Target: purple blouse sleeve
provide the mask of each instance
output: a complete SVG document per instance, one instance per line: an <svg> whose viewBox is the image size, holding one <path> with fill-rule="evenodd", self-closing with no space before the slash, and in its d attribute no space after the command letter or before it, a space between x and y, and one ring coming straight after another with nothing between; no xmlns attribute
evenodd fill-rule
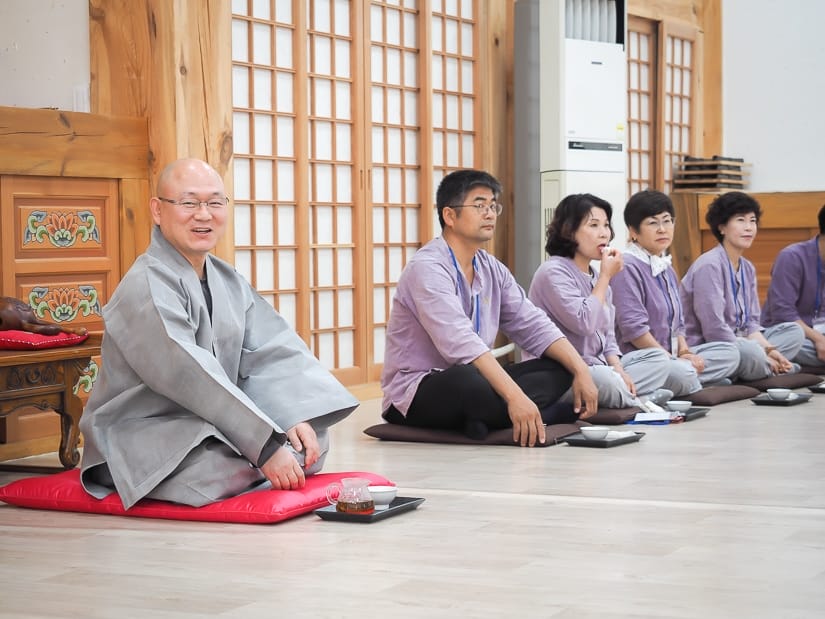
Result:
<svg viewBox="0 0 825 619"><path fill-rule="evenodd" d="M583 296L579 286L573 277L558 263L549 268L537 270L536 277L531 285L531 293L534 294L538 305L547 309L564 331L583 336L593 334L599 325L599 320L604 309L601 301L592 295Z"/></svg>
<svg viewBox="0 0 825 619"><path fill-rule="evenodd" d="M455 289L456 285L449 271L444 268L432 268L424 263L412 263L408 266L414 270L409 274L412 278L410 301L413 311L441 356L449 363L455 365L471 363L489 349L474 330L472 323L465 313Z"/></svg>
<svg viewBox="0 0 825 619"><path fill-rule="evenodd" d="M565 336L561 331L545 313L528 299L523 290L509 271L502 264L500 276L502 280L501 291L501 331L516 344L536 357L540 357L553 342Z"/></svg>
<svg viewBox="0 0 825 619"><path fill-rule="evenodd" d="M640 276L639 270L626 264L624 268L611 279L610 285L612 290L616 316L616 323L620 328L624 338L630 341L650 332L649 315L644 301L645 291Z"/></svg>
<svg viewBox="0 0 825 619"><path fill-rule="evenodd" d="M736 342L736 336L733 325L729 324L725 316L726 307L730 301L727 292L726 274L717 265L712 263L700 266L694 274L693 281L694 288L693 301L693 308L685 308L694 314L701 327L702 337L705 342L717 341Z"/></svg>
<svg viewBox="0 0 825 619"><path fill-rule="evenodd" d="M801 319L796 303L800 296L804 278L804 268L801 255L785 249L779 253L773 265L767 303L771 305L770 312L772 322L776 323L785 322L793 322Z"/></svg>

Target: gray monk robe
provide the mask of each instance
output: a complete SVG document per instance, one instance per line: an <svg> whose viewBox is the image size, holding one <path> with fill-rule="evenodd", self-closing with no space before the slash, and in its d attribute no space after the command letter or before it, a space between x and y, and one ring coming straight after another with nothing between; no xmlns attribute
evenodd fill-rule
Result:
<svg viewBox="0 0 825 619"><path fill-rule="evenodd" d="M213 302L211 320L201 283L193 267L170 245L155 226L150 247L132 266L103 310L105 329L102 346L102 368L79 424L85 438L81 476L85 490L101 499L115 488L127 509L145 496L201 505L242 492L265 480L257 466L264 445L286 441L285 431L301 421L309 422L317 433L323 455L307 474L320 471L328 443L327 428L347 416L359 403L319 362L292 329L228 263L209 255L206 262L207 280Z"/></svg>

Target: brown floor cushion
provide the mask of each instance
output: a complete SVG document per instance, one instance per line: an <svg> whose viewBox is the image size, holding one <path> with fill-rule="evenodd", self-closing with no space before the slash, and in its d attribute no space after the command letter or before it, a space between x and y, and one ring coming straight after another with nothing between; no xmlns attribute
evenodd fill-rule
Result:
<svg viewBox="0 0 825 619"><path fill-rule="evenodd" d="M725 386L715 386L707 387L697 392L682 398L690 401L697 406L712 406L723 403L728 402L747 399L758 396L760 392L757 388L743 384L736 384Z"/></svg>
<svg viewBox="0 0 825 619"><path fill-rule="evenodd" d="M622 425L634 419L636 414L642 409L636 407L614 409L608 408L600 408L595 415L586 419L587 422L594 425Z"/></svg>
<svg viewBox="0 0 825 619"><path fill-rule="evenodd" d="M476 445L498 445L519 446L513 440L512 429L503 429L490 432L485 440L478 440L472 439L457 431L440 430L414 427L388 423L381 423L367 428L363 432L372 437L384 440L395 441ZM537 447L547 447L562 442L563 438L578 432L580 426L574 423L570 424L557 424L546 426L546 443L537 445Z"/></svg>
<svg viewBox="0 0 825 619"><path fill-rule="evenodd" d="M785 388L794 389L804 387L812 386L822 382L822 378L816 375L804 373L799 373L795 374L787 374L772 376L761 380L742 383L754 387L761 391L765 391L770 388Z"/></svg>

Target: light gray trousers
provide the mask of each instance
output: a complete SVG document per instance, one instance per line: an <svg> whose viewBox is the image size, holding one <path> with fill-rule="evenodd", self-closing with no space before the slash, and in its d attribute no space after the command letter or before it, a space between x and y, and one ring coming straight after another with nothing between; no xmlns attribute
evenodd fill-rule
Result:
<svg viewBox="0 0 825 619"><path fill-rule="evenodd" d="M664 386L669 374L669 354L662 348L646 348L629 352L621 357L621 363L623 368L632 379L639 397L647 395ZM598 389L598 403L600 407L613 408L624 408L637 405L636 397L631 394L621 376L608 365L591 365L589 369L592 377ZM572 401L572 390L568 390L562 398L563 401Z"/></svg>
<svg viewBox="0 0 825 619"><path fill-rule="evenodd" d="M267 489L271 488L271 484L256 467L225 443L215 438L208 438L189 453L171 475L166 478L147 495L148 498L175 502L198 507L247 492ZM308 476L318 472L322 469L329 447L329 435L327 430L315 429L321 450L321 454L317 462L303 472ZM287 443L280 449L289 449L294 455L303 468L304 460L304 452L297 452Z"/></svg>
<svg viewBox="0 0 825 619"><path fill-rule="evenodd" d="M692 364L688 360L671 357L669 363L670 372L666 381L664 387L674 392L675 396L682 397L700 390L702 386L720 382L724 379L733 379L739 366L740 360L739 348L734 344L727 342L709 342L691 347L692 351L703 358L705 367L702 373L698 373Z"/></svg>
<svg viewBox="0 0 825 619"><path fill-rule="evenodd" d="M737 346L740 352L740 362L736 374L738 379L744 381L760 380L771 375L771 368L763 347L756 341L744 338L737 338ZM774 346L789 360L794 360L800 351L806 338L800 325L794 322L785 322L767 328L762 332L766 339Z"/></svg>
<svg viewBox="0 0 825 619"><path fill-rule="evenodd" d="M811 366L821 368L825 368L825 361L818 358L815 347L812 341L806 338L799 352L793 360L796 363L806 366Z"/></svg>

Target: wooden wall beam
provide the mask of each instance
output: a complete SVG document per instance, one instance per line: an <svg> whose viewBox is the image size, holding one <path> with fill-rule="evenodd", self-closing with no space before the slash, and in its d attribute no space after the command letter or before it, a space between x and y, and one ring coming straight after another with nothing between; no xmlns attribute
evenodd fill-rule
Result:
<svg viewBox="0 0 825 619"><path fill-rule="evenodd" d="M111 178L147 178L147 161L148 144L147 121L143 118L121 117L32 108L0 107L0 173L6 174Z"/></svg>
<svg viewBox="0 0 825 619"><path fill-rule="evenodd" d="M701 25L704 0L627 0L627 13L657 21L668 19L673 19L699 26Z"/></svg>

